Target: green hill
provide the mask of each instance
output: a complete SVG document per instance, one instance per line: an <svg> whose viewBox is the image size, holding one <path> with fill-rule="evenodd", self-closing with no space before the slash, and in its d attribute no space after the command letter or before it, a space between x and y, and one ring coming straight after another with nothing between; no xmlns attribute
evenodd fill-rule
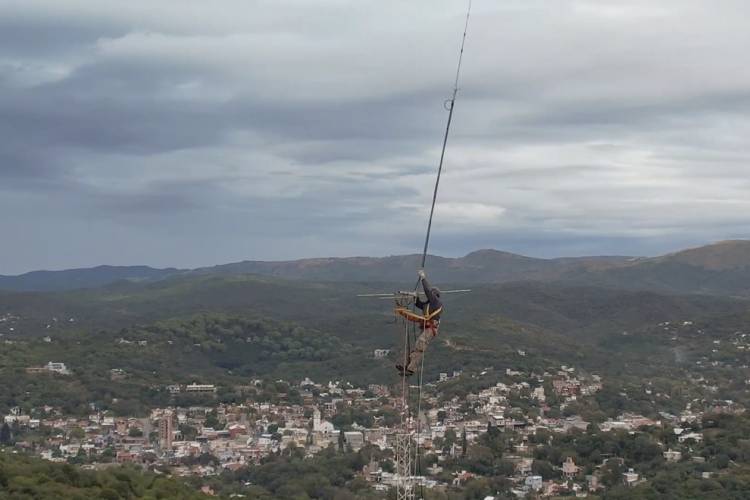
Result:
<svg viewBox="0 0 750 500"><path fill-rule="evenodd" d="M39 500L94 499L110 500L127 499L149 499L180 500L205 499L209 497L198 492L177 480L160 476L152 473L145 473L133 467L114 467L99 471L83 470L68 464L54 463L4 450L0 454L0 499L7 500L33 499Z"/></svg>
<svg viewBox="0 0 750 500"><path fill-rule="evenodd" d="M647 290L670 293L690 293L737 296L749 296L750 289L750 241L729 241L649 259L638 259L622 265L597 269L572 270L565 273L560 279L565 282L591 286L596 286L634 290Z"/></svg>
<svg viewBox="0 0 750 500"><path fill-rule="evenodd" d="M437 283L500 284L523 281L633 290L645 290L665 293L746 296L750 294L750 241L737 240L723 242L653 258L591 257L540 259L494 250L480 250L459 258L428 256L427 267L431 278ZM224 279L239 276L253 275L276 279L326 283L401 283L401 287L408 286L419 264L418 254L378 258L366 257L309 259L276 262L246 261L191 270L155 269L142 266L124 267L101 266L96 268L59 271L39 271L18 276L0 276L0 290L17 291L60 291L106 287L119 287L127 291L127 285L157 283L181 278Z"/></svg>
<svg viewBox="0 0 750 500"><path fill-rule="evenodd" d="M60 291L84 288L94 288L106 285L120 280L135 281L154 281L182 272L176 269L157 269L146 266L108 266L104 265L92 268L72 269L57 271L35 271L15 276L0 276L0 290L23 291Z"/></svg>
<svg viewBox="0 0 750 500"><path fill-rule="evenodd" d="M398 349L402 333L394 322L391 302L357 297L357 293L396 289L397 285L301 282L246 275L175 277L153 283L119 283L102 289L55 293L8 293L0 295L0 333L5 344L0 352L0 374L15 381L0 390L0 406L4 409L20 404L59 404L72 411L84 412L89 402L124 413L139 413L149 406L173 401L164 388L168 384L197 382L214 383L224 388L217 396L230 400L241 395L230 388L248 385L253 378L298 380L306 376L319 380L344 379L361 384L394 382L393 359L373 359L373 349ZM734 350L713 352L712 340L729 340L747 324L747 304L744 300L698 295L683 296L634 291L530 282L476 286L470 294L448 295L440 335L428 350L425 376L433 381L440 372L460 369L475 373L489 367L501 372L508 368L541 371L565 364L611 377L623 386L643 384L644 380L666 380L670 386L683 385L699 359L722 361L711 370L731 381L738 377L726 371L741 369L746 360ZM74 372L69 377L26 374L25 367L42 365L49 361L64 361ZM664 333L664 323L700 325L674 332ZM126 377L112 380L112 369L124 370ZM746 397L727 386L727 398Z"/></svg>

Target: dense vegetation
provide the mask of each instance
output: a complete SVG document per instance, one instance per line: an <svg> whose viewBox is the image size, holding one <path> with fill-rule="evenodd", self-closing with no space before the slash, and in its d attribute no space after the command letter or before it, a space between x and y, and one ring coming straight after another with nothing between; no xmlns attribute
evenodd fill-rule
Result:
<svg viewBox="0 0 750 500"><path fill-rule="evenodd" d="M233 473L227 472L216 483L217 489L224 492L233 491L237 484L253 484L254 488L242 490L249 498L263 500L274 498L306 499L313 498L345 500L376 498L382 498L374 493L366 482L356 475L366 463L383 455L377 449L367 448L355 453L349 452L338 452L333 446L316 455L313 459L304 459L304 451L300 449L288 449L284 454L270 457L257 467L245 468Z"/></svg>
<svg viewBox="0 0 750 500"><path fill-rule="evenodd" d="M248 386L252 377L301 379L306 374L334 374L346 370L354 371L353 361L364 357L360 350L344 343L338 337L292 324L267 320L232 317L216 314L194 316L186 319L160 322L147 326L136 326L116 331L101 331L94 335L73 333L47 340L35 338L7 344L0 354L0 370L15 377L16 384L7 384L0 388L0 407L6 409L19 404L26 407L49 405L60 407L71 413L84 413L90 410L89 403L125 414L139 414L151 404L160 405L173 398L166 390L167 384L212 383L222 386L218 397L230 401L243 395L230 389L236 386ZM73 371L73 375L28 374L25 367L45 365L50 360L65 362ZM356 357L351 361L343 358L348 355ZM200 400L210 396L192 396Z"/></svg>
<svg viewBox="0 0 750 500"><path fill-rule="evenodd" d="M17 381L0 389L0 411L16 405L53 404L75 412L86 412L89 403L121 413L142 413L148 406L166 401L165 385L194 382L214 383L222 387L217 397L231 400L242 395L232 388L247 385L252 377L298 380L306 376L319 380L342 378L362 385L393 382L392 360L373 360L372 349L396 347L398 333L387 302L353 297L355 293L379 290L370 285L295 283L250 276L202 276L142 284L121 284L102 290L46 294L0 294L0 316L11 315L0 327L5 344L0 352L0 373ZM699 296L683 297L648 293L537 284L513 284L475 288L471 294L450 296L439 338L431 346L426 367L427 380L438 378L438 372L519 369L527 373L565 364L603 375L617 391L590 411L611 415L626 405L646 413L659 405L675 411L704 391L690 379L699 360L702 375L718 387L713 397L743 401L748 398L741 377L731 371L750 361L733 343L748 320L744 301ZM64 361L74 372L68 377L25 374L24 369L50 361ZM112 377L112 369L124 370L125 377Z"/></svg>
<svg viewBox="0 0 750 500"><path fill-rule="evenodd" d="M179 481L150 473L144 473L132 467L114 467L99 471L84 470L69 464L54 463L27 456L13 454L3 451L0 455L0 499L17 500L81 500L94 498L103 500L160 499L188 500L193 499L204 499L208 497Z"/></svg>

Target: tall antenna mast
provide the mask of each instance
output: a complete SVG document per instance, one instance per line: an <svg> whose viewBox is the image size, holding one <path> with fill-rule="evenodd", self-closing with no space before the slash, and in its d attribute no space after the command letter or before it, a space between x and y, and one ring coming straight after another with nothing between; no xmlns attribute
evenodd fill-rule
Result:
<svg viewBox="0 0 750 500"><path fill-rule="evenodd" d="M456 70L454 86L451 99L445 101L444 105L449 112L443 140L436 181L434 188L431 207L420 267L424 269L429 243L432 223L439 185L441 175L443 166L445 153L451 125L455 103L459 87L459 83L462 60L470 15L471 9L471 0L469 0L464 29L462 37L458 61Z"/></svg>
<svg viewBox="0 0 750 500"><path fill-rule="evenodd" d="M395 436L395 445L394 450L396 470L396 500L416 500L417 475L421 473L421 466L419 452L421 428L419 410L421 406L422 390L422 375L421 370L418 382L418 395L417 414L413 421L409 407L409 386L404 375L402 380L401 427ZM469 0L464 28L462 37L453 90L451 98L443 103L449 112L443 140L437 176L434 188L430 212L420 267L424 268L428 249L433 217L448 138L456 99L459 88L460 73L471 8L471 0ZM409 341L409 326L408 321L404 320L405 327L404 336L404 355L408 357ZM424 358L422 358L422 371L424 366ZM419 284L417 280L415 291ZM406 367L406 357L403 365ZM423 488L420 497L424 495Z"/></svg>

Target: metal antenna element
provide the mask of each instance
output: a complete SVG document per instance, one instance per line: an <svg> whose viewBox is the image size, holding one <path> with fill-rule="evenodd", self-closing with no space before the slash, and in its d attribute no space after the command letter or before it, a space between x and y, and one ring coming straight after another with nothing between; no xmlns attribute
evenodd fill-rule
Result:
<svg viewBox="0 0 750 500"><path fill-rule="evenodd" d="M469 0L464 29L460 49L453 90L451 99L445 101L445 107L449 112L443 140L437 176L434 188L431 207L420 267L424 270L429 243L430 236L433 217L444 159L456 99L459 88L459 83L461 66L471 9L471 0Z"/></svg>

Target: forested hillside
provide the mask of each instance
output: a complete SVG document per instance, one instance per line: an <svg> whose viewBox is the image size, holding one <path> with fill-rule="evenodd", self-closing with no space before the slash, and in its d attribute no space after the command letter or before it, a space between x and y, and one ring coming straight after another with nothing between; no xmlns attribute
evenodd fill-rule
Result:
<svg viewBox="0 0 750 500"><path fill-rule="evenodd" d="M192 488L177 480L142 471L132 467L114 467L99 471L83 470L70 464L54 463L31 457L12 453L8 450L1 450L0 455L0 500L77 500L81 499L124 500L138 499L151 500L159 499L180 500L206 499L210 497L197 492Z"/></svg>
<svg viewBox="0 0 750 500"><path fill-rule="evenodd" d="M750 240L723 242L652 258L637 258L610 256L540 259L494 250L480 250L458 258L428 256L426 265L433 280L440 283L497 284L528 281L632 290L654 291L663 293L750 296ZM0 276L0 290L17 291L62 291L110 286L119 282L152 283L181 276L215 278L249 275L314 282L359 283L408 283L420 262L419 254L378 258L366 257L307 259L293 261L245 261L190 270L156 269L143 266L118 267L108 266L60 271L37 271L17 276Z"/></svg>
<svg viewBox="0 0 750 500"><path fill-rule="evenodd" d="M123 413L139 413L167 397L166 385L206 381L223 387L218 396L229 400L242 396L235 388L257 377L299 380L307 376L319 379L344 379L359 384L394 382L393 358L400 343L389 301L355 297L357 293L389 289L372 285L296 282L254 276L208 277L173 278L150 284L121 284L97 290L60 293L6 294L0 296L1 330L5 344L0 356L0 371L17 382L2 389L0 403L6 409L21 402L36 404L53 402L75 412L85 412L88 402ZM425 374L430 379L454 370L480 371L483 367L538 369L570 363L617 378L623 386L672 377L670 387L689 386L679 375L704 356L728 356L713 350L712 340L729 341L746 325L745 301L705 296L681 296L585 287L518 283L476 286L471 293L448 296L440 337L431 346ZM73 372L69 377L27 373L25 369L51 361L65 362ZM732 352L727 366L713 366L716 373L742 365L743 353ZM390 358L373 358L373 349L392 349ZM122 370L126 375L112 378L112 370ZM736 397L728 382L726 390Z"/></svg>

